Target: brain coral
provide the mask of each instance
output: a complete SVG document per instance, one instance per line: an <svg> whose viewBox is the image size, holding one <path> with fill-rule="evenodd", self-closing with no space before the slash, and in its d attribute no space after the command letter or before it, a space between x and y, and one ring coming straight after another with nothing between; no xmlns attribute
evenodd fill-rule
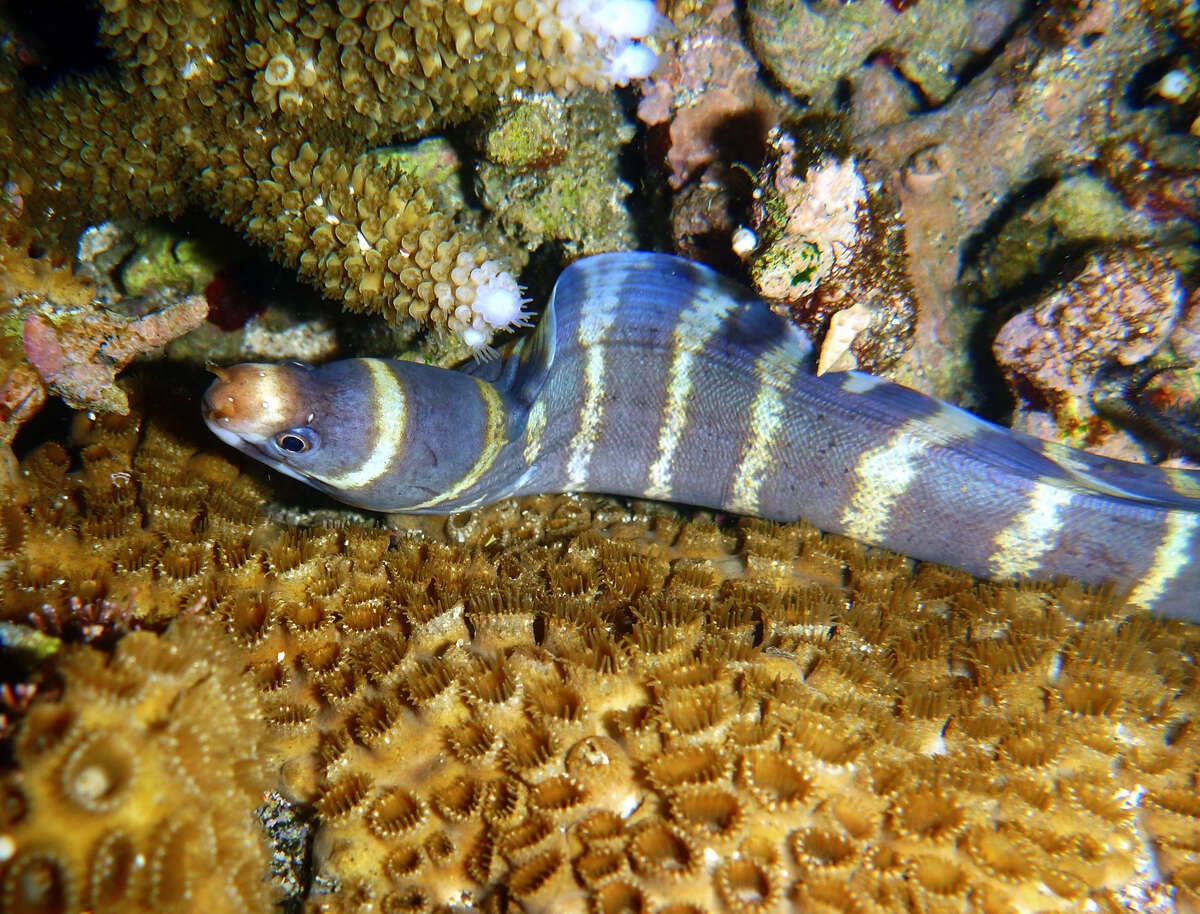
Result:
<svg viewBox="0 0 1200 914"><path fill-rule="evenodd" d="M13 738L17 770L0 779L0 909L13 914L81 911L112 912L192 910L219 912L262 911L271 901L266 840L254 816L264 779L258 755L265 732L254 694L234 658L234 646L214 626L180 620L163 637L143 631L124 636L110 657L89 646L66 647L54 665L65 686L57 697L35 701Z"/></svg>
<svg viewBox="0 0 1200 914"><path fill-rule="evenodd" d="M100 32L118 67L117 71L63 79L44 92L7 93L0 108L0 177L12 184L39 228L58 232L72 242L81 224L131 213L176 215L197 204L241 232L348 307L425 320L483 346L514 308L497 308L496 299L520 307L513 272L524 255L493 234L489 242L471 214L455 219L442 211L438 193L370 153L371 147L455 123L523 90L567 91L579 86L608 88L648 72L655 56L636 40L656 27L653 5L643 0L456 0L234 3L230 0L103 0Z"/></svg>
<svg viewBox="0 0 1200 914"><path fill-rule="evenodd" d="M3 511L1 601L9 618L70 612L70 598L120 605L146 620L187 608L221 622L242 644L235 657L188 642L190 662L247 668L259 694L233 693L248 716L261 704L270 733L259 767L298 808L310 810L315 834L307 910L335 912L781 912L1183 910L1200 898L1200 809L1194 797L1200 762L1196 627L1125 615L1120 598L1073 587L999 587L819 534L810 527L743 520L730 527L591 497L541 497L446 518L405 518L392 532L350 521L296 530L263 519L266 488L163 423L133 415L81 428L76 452L45 444L24 460L29 506ZM119 810L94 813L96 830L119 826ZM90 680L66 666L67 697ZM22 755L16 779L33 777Z"/></svg>

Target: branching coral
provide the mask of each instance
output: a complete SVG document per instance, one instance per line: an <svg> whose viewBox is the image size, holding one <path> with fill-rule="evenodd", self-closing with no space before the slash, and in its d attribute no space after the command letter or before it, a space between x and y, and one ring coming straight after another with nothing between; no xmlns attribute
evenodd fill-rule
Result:
<svg viewBox="0 0 1200 914"><path fill-rule="evenodd" d="M262 765L288 796L314 809L316 877L307 900L311 911L476 910L574 911L665 910L760 912L790 908L909 911L1118 909L1195 896L1200 812L1189 798L1198 751L1193 721L1200 711L1194 627L1126 616L1121 599L1071 586L1021 588L980 585L961 573L923 567L800 527L745 520L734 527L629 509L599 498L542 497L450 517L405 520L416 536L353 524L307 529L280 528L257 514L265 490L153 421L109 417L84 436L75 471L61 448L47 444L25 461L39 492L26 508L5 513L2 605L18 617L84 592L136 603L143 618L194 606L239 638L272 734Z"/></svg>
<svg viewBox="0 0 1200 914"><path fill-rule="evenodd" d="M75 409L94 409L124 413L128 411L128 402L123 392L114 385L115 377L136 355L161 347L204 321L209 307L202 296L191 296L173 305L139 318L127 318L94 309L48 315L35 312L22 321L22 336L26 356L50 391Z"/></svg>
<svg viewBox="0 0 1200 914"><path fill-rule="evenodd" d="M646 74L655 56L635 40L656 27L652 4L630 0L593 4L573 0L421 2L262 3L244 8L227 0L109 0L102 4L101 32L121 69L119 75L64 80L48 91L10 103L0 145L8 179L17 185L41 228L58 221L68 231L84 221L124 213L173 215L196 203L245 234L349 308L413 317L467 336L481 347L521 309L513 275L524 255L481 229L475 216L452 219L439 210L437 195L368 151L372 146L456 123L518 90L569 90L577 86L606 87Z"/></svg>

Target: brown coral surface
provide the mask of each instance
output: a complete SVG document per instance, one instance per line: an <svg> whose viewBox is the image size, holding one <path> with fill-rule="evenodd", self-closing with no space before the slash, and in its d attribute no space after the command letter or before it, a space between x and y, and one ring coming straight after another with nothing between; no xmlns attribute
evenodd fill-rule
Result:
<svg viewBox="0 0 1200 914"><path fill-rule="evenodd" d="M540 497L446 518L410 519L393 532L354 522L296 530L264 519L265 486L163 422L137 413L79 428L73 449L44 444L23 461L29 504L3 510L0 600L5 617L24 623L104 604L145 625L190 611L218 622L241 643L237 653L178 636L127 635L106 665L95 649L71 649L49 665L67 681L61 699L34 702L20 732L43 730L50 710L111 680L137 651L167 652L182 670L208 670L215 695L208 752L248 753L241 730L220 721L263 715L270 732L258 771L313 817L313 873L308 911L656 911L660 912L1162 910L1196 904L1200 883L1197 628L1126 615L1120 599L1071 586L1005 588L821 535L810 527L745 520L730 527L591 497ZM86 828L44 837L68 800L51 791L0 828L0 883L28 887L69 871L83 893L88 866L129 807L94 808ZM144 766L167 763L170 728L188 720L187 704L159 706L164 732L138 723L131 739L149 741ZM229 855L223 871L241 887L261 858L251 842ZM46 777L22 749L15 781ZM203 910L209 898L197 888L176 909ZM10 910L81 910L75 894L55 905ZM144 853L162 853L177 830L165 829ZM43 866L32 884L18 866Z"/></svg>

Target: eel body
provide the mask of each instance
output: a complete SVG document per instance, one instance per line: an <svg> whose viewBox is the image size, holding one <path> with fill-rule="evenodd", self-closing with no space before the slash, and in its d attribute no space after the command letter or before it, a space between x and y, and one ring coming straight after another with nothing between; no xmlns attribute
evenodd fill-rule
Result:
<svg viewBox="0 0 1200 914"><path fill-rule="evenodd" d="M205 419L218 436L240 450L349 504L384 512L449 513L525 493L595 491L682 502L783 521L805 518L822 529L994 579L1076 578L1088 583L1112 582L1131 591L1131 603L1162 614L1200 620L1200 474L1107 459L1018 434L910 389L859 372L813 374L813 347L801 331L748 292L706 268L666 254L626 253L587 257L565 270L537 327L504 363L450 370L395 360L351 359L321 366L244 364L221 370L205 397Z"/></svg>

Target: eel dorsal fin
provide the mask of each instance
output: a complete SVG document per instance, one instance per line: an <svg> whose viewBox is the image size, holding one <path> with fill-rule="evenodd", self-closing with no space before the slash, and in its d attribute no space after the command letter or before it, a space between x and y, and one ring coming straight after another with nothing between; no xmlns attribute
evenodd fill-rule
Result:
<svg viewBox="0 0 1200 914"><path fill-rule="evenodd" d="M547 380L555 358L557 325L555 299L553 293L534 331L519 342L507 361L497 386L508 395L519 408L526 409L533 403Z"/></svg>

